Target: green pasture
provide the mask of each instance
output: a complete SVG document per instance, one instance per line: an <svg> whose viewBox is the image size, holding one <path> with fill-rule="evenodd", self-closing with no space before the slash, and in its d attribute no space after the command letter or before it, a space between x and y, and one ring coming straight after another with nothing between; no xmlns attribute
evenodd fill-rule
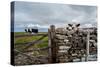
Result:
<svg viewBox="0 0 100 67"><path fill-rule="evenodd" d="M28 36L16 38L14 37L14 48L19 49L17 50L22 50L26 45L27 43L37 40L42 37L42 35L40 36L36 36L28 37ZM46 42L44 42L39 44L35 44L34 46L31 46L37 48L42 48L48 46L48 37L46 37L43 39L41 40ZM24 35L29 33L21 32L16 32L15 31L14 36L18 35ZM43 33L45 32L40 32Z"/></svg>

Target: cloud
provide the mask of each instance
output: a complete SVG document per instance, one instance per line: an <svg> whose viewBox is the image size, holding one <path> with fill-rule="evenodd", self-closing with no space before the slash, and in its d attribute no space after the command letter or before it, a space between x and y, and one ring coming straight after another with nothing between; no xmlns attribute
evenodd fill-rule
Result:
<svg viewBox="0 0 100 67"><path fill-rule="evenodd" d="M25 25L29 25L30 24L37 25L37 24L41 27L39 28L43 27L47 27L47 29L49 25L53 24L57 26L57 27L66 26L68 22L69 23L77 22L81 23L82 27L83 26L88 23L93 25L97 25L97 7L95 6L87 6L77 5L73 5L57 4L42 3L38 3L34 2L35 3L29 2L17 2L19 1L15 2L15 27L18 28L16 27L21 27L21 25L24 29Z"/></svg>
<svg viewBox="0 0 100 67"><path fill-rule="evenodd" d="M48 28L50 26L41 26L38 24L30 24L25 26L28 28Z"/></svg>
<svg viewBox="0 0 100 67"><path fill-rule="evenodd" d="M84 28L88 28L95 27L91 24L84 24L83 26Z"/></svg>

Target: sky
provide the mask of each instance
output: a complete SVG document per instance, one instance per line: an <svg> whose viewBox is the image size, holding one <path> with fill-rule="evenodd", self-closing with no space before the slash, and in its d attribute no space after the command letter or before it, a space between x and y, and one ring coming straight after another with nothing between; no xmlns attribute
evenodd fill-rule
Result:
<svg viewBox="0 0 100 67"><path fill-rule="evenodd" d="M36 26L37 26L40 32L47 32L48 29L50 25L55 25L57 27L67 27L65 26L69 23L80 23L81 25L81 27L93 27L95 26L96 28L97 24L97 8L96 6L80 5L63 4L47 3L31 2L23 2L15 1L14 10L15 11L14 14L14 31L17 32L23 32L25 28L31 26L29 27Z"/></svg>

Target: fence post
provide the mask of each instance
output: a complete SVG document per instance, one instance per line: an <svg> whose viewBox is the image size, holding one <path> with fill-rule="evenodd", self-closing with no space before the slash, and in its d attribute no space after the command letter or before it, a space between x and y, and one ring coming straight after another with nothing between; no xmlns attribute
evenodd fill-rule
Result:
<svg viewBox="0 0 100 67"><path fill-rule="evenodd" d="M51 62L52 63L56 63L56 43L54 42L55 32L55 26L53 25L51 25L49 31L48 35L49 33L49 42L50 40L49 45L50 47L51 45L51 53L50 51L51 55L50 54L51 57L50 63ZM50 42L51 42L52 43L50 43Z"/></svg>
<svg viewBox="0 0 100 67"><path fill-rule="evenodd" d="M91 32L87 31L87 39L86 50L86 61L88 61L89 51L89 45L90 37L90 33Z"/></svg>
<svg viewBox="0 0 100 67"><path fill-rule="evenodd" d="M48 31L48 46L51 47L51 33L49 28ZM51 48L49 48L48 51L48 55L49 59L48 60L50 64L52 61L51 57L52 58L51 52Z"/></svg>

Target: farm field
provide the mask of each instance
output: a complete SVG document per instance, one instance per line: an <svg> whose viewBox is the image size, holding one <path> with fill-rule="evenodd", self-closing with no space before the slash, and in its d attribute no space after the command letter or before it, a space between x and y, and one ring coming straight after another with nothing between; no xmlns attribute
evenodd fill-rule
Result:
<svg viewBox="0 0 100 67"><path fill-rule="evenodd" d="M39 49L40 48L40 49L48 46L48 37L47 36L45 37L41 41L38 41L38 43L35 44L32 44L32 46L30 48L27 49L24 48L28 46L28 43L36 41L36 40L40 39L42 37L42 35L39 36L30 36L29 38L28 36L24 36L24 37L18 37L18 38L16 38L14 37L14 49L18 50L19 51L23 52L25 54L29 55L29 56L32 56L32 57L38 57L38 56L47 56L48 55L48 50L42 50L42 51L30 51L30 52L26 52L26 53L23 52L24 49L26 51L31 49ZM15 63L16 65L32 64L35 63L35 61L32 62L32 61L29 60L29 59L27 59L27 57L25 55L22 55L22 54L15 52L14 56L15 56ZM29 34L29 33L25 33L25 32L16 32L14 33L14 36L17 36L17 35L25 35L25 34ZM41 32L41 33L44 33L44 32ZM25 62L24 60L26 60ZM41 42L39 43L39 42ZM24 57L22 58L22 57ZM40 34L40 33L39 33ZM21 58L21 59L20 58ZM47 61L46 61L47 62ZM23 62L23 63L22 63Z"/></svg>
<svg viewBox="0 0 100 67"><path fill-rule="evenodd" d="M21 49L26 46L24 45L26 44L33 41L37 40L43 36L34 36L30 37L26 36L24 37L14 38L14 45L16 49ZM43 43L35 45L36 48L41 48L49 46L48 45L48 37L46 37L41 41L46 41ZM19 35L24 35L29 33L21 32L16 32L15 31L14 36ZM40 32L43 33L45 32ZM34 47L34 46L33 45L33 47Z"/></svg>

